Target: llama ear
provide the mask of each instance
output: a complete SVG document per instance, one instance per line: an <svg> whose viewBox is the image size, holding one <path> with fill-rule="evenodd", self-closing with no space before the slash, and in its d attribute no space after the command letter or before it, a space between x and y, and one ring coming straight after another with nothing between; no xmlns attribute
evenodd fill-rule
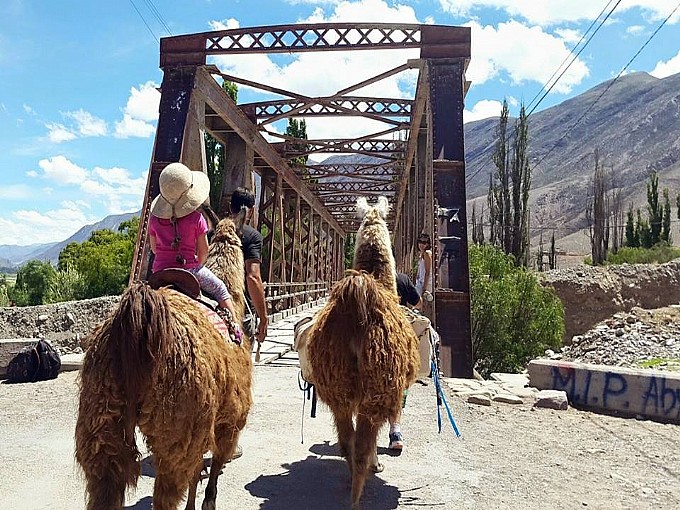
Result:
<svg viewBox="0 0 680 510"><path fill-rule="evenodd" d="M367 201L365 197L359 197L357 200L356 207L357 215L360 219L364 218L367 213L369 209L369 207Z"/></svg>
<svg viewBox="0 0 680 510"><path fill-rule="evenodd" d="M383 220L387 219L388 214L390 206L388 200L385 196L380 196L377 203L376 208Z"/></svg>

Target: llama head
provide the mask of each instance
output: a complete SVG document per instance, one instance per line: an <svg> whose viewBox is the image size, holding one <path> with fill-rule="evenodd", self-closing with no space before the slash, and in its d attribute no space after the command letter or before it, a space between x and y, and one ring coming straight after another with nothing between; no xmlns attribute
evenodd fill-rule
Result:
<svg viewBox="0 0 680 510"><path fill-rule="evenodd" d="M386 197L380 196L378 199L377 204L373 207L369 206L366 197L359 197L356 204L357 216L361 219L365 218L369 211L374 210L379 218L386 220L389 212L389 203Z"/></svg>
<svg viewBox="0 0 680 510"><path fill-rule="evenodd" d="M359 197L357 200L356 205L356 209L357 215L361 220L365 217L368 212L370 208L367 201L365 197Z"/></svg>
<svg viewBox="0 0 680 510"><path fill-rule="evenodd" d="M389 212L389 202L385 196L380 196L375 207L375 208L383 220L386 220Z"/></svg>

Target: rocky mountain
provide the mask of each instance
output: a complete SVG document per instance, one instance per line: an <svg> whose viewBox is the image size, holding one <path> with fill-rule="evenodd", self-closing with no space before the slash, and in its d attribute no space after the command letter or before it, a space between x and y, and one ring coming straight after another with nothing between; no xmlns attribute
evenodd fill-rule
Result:
<svg viewBox="0 0 680 510"><path fill-rule="evenodd" d="M135 216L139 216L141 212L139 211L134 213L129 213L114 215L109 215L100 221L93 224L84 226L71 236L65 240L57 243L37 244L25 246L5 245L0 245L0 267L9 268L18 268L26 262L30 260L34 260L49 261L55 264L58 262L59 254L64 247L72 242L76 242L80 243L86 241L94 231L105 229L116 230L121 223L130 219Z"/></svg>
<svg viewBox="0 0 680 510"><path fill-rule="evenodd" d="M675 209L675 196L680 190L680 73L660 80L645 73L630 73L613 82L607 81L558 105L531 115L529 121L529 155L532 168L532 187L530 201L532 212L532 238L537 235L540 227L554 228L557 240L575 233L582 235L586 227L585 212L594 166L594 153L597 148L604 167L612 169L615 186L622 189L624 209L632 202L644 211L646 207L646 185L650 171L655 170L659 173L659 192L668 187ZM498 117L465 124L467 195L470 202L475 199L485 206L490 173L495 171L490 158L494 151Z"/></svg>

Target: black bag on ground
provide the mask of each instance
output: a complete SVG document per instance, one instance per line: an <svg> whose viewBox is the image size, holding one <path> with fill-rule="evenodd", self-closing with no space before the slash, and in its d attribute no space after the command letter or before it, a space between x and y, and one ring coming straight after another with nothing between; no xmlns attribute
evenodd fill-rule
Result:
<svg viewBox="0 0 680 510"><path fill-rule="evenodd" d="M26 347L16 354L10 361L7 367L7 381L11 383L32 382L56 378L61 367L61 362L58 352L46 341L41 339L35 345Z"/></svg>

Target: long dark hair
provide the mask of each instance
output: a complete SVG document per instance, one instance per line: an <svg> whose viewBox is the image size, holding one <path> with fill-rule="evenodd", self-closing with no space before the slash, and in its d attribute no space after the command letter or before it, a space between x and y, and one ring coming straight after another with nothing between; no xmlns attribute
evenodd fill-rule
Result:
<svg viewBox="0 0 680 510"><path fill-rule="evenodd" d="M426 249L431 249L431 240L429 235L425 233L421 233L417 239L417 243L425 243L426 245Z"/></svg>

